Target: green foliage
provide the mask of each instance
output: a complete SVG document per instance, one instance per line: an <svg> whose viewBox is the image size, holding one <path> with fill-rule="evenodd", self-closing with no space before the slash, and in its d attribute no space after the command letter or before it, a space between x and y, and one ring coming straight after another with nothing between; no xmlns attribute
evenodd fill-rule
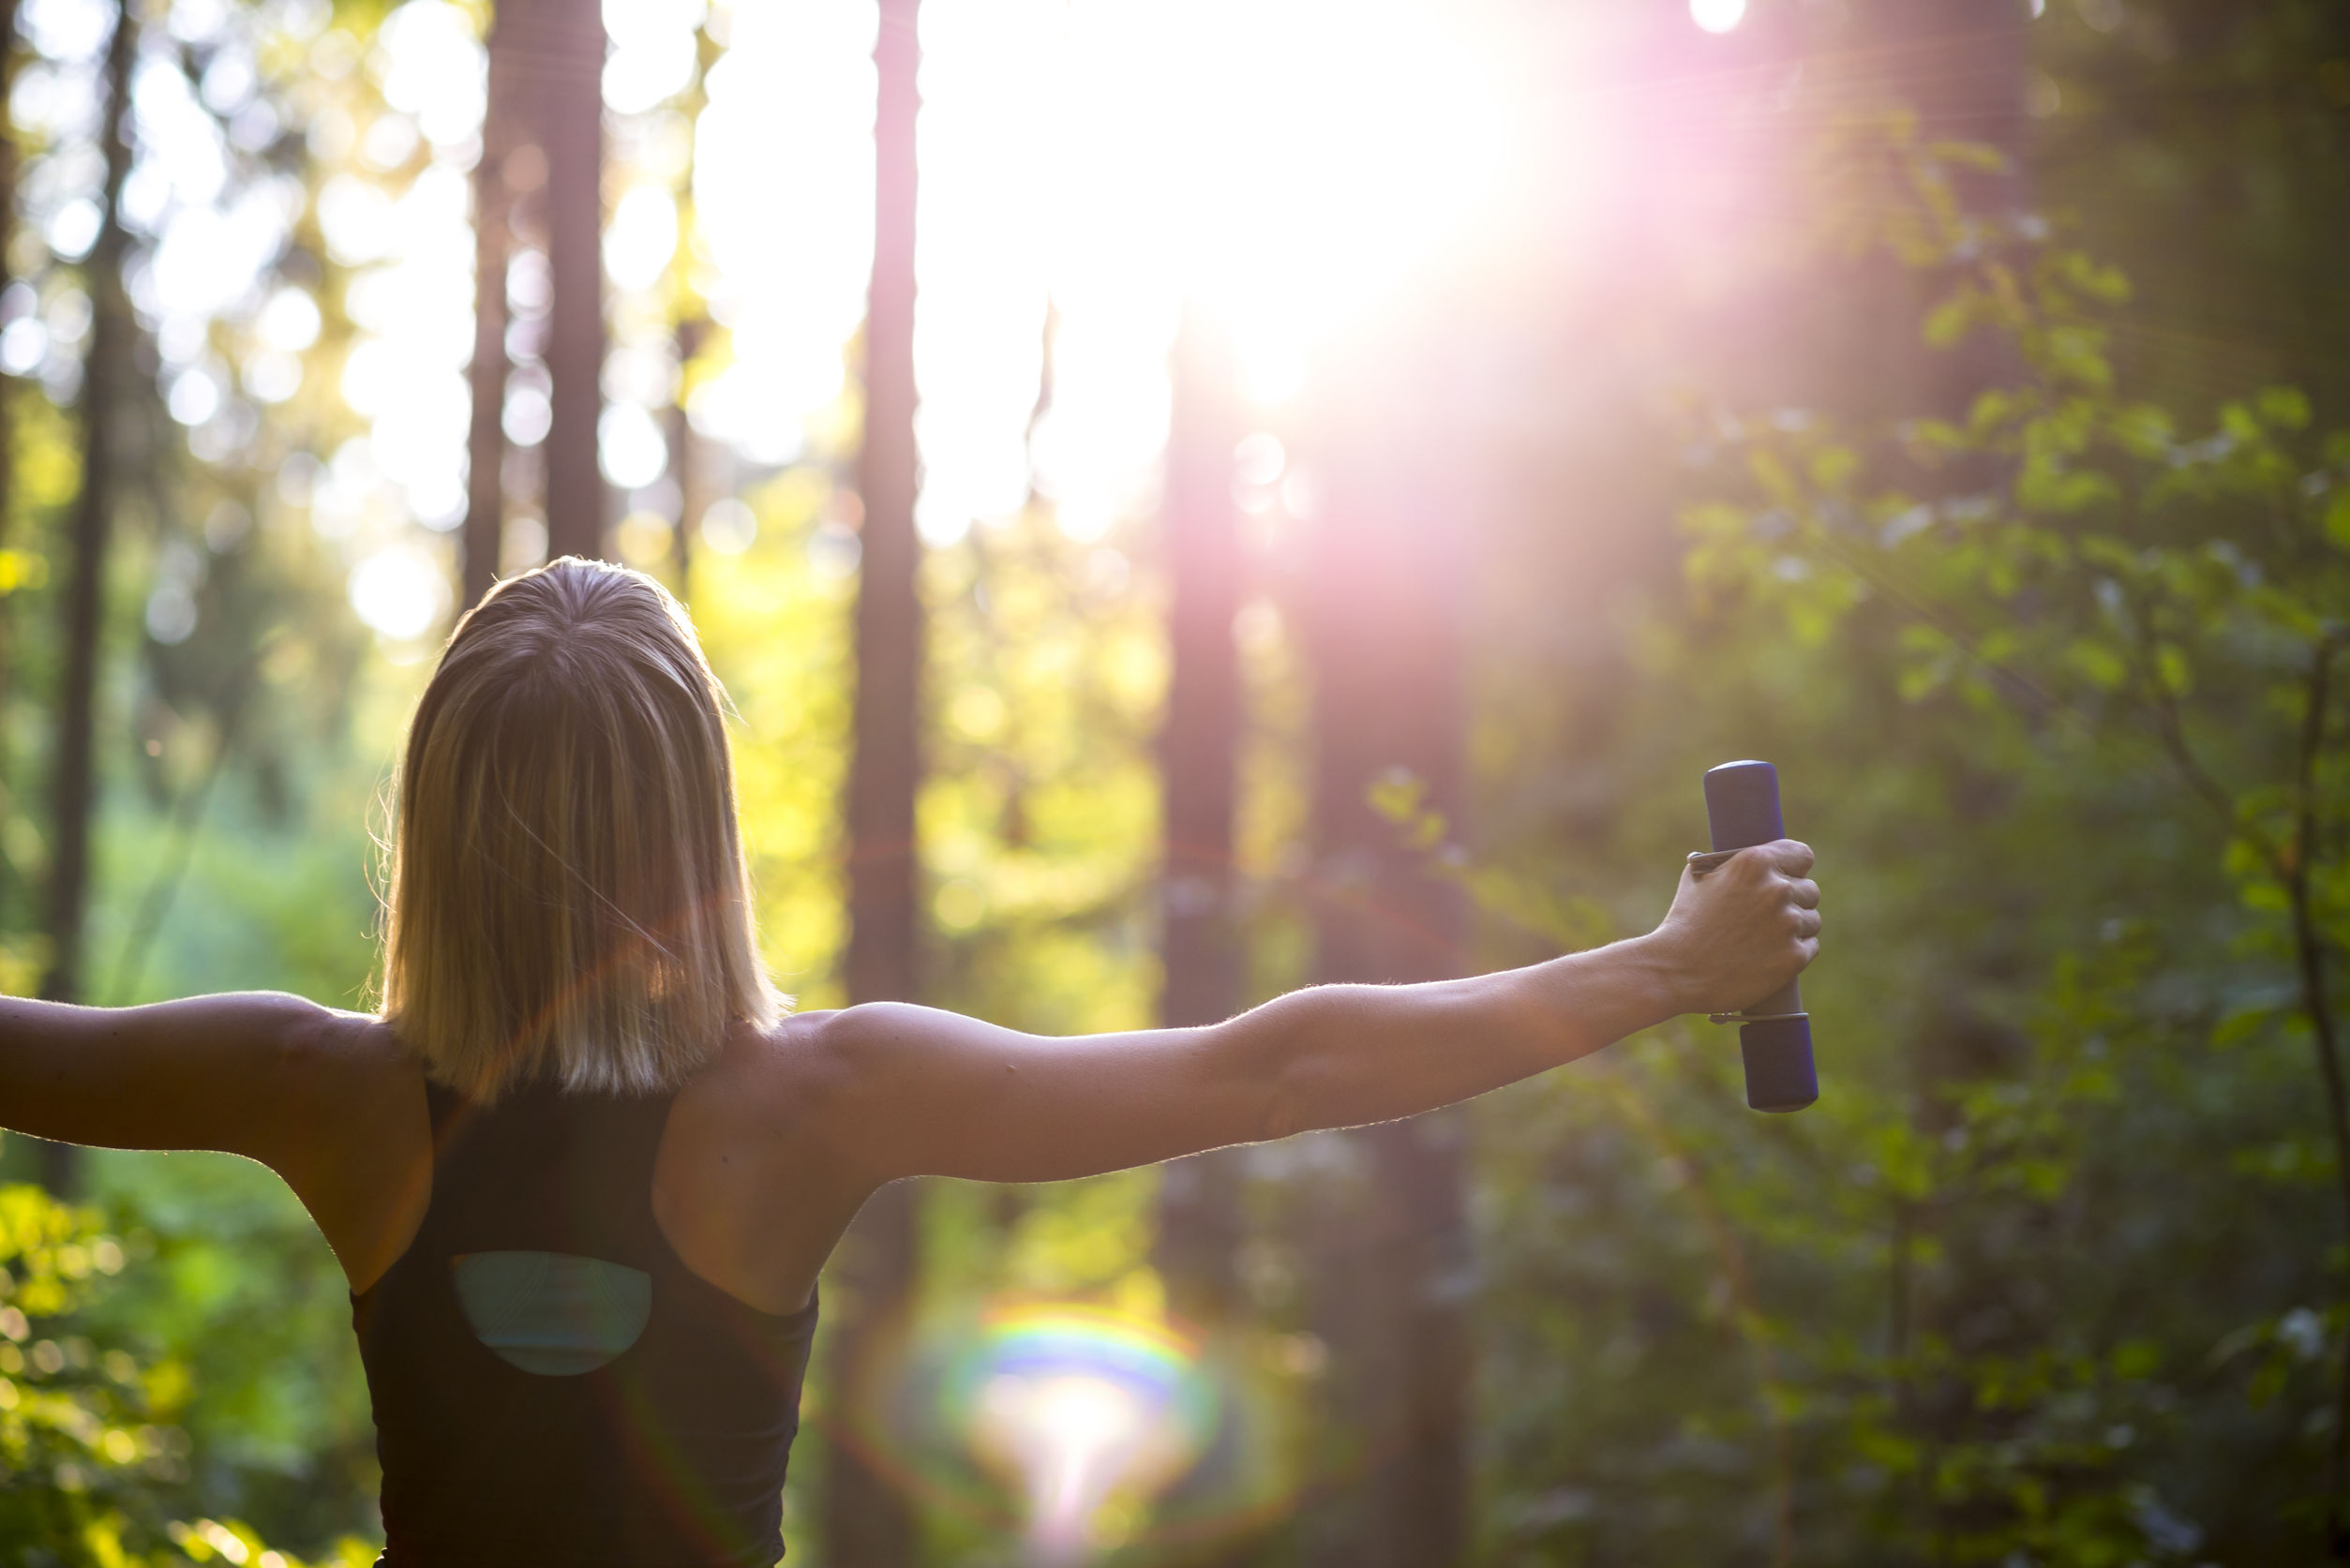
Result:
<svg viewBox="0 0 2350 1568"><path fill-rule="evenodd" d="M1716 498L1685 514L1691 545L1684 562L1698 621L1654 646L1683 659L1723 639L1785 637L1807 666L1807 765L1866 773L1824 723L1883 714L1902 753L1909 844L1878 851L1948 863L1930 843L1951 834L2039 857L2010 884L2039 901L1988 968L1954 946L1933 963L1953 1016L1910 1045L1827 1068L1833 1087L1809 1125L1708 1188L1759 1263L1811 1281L1757 1308L1754 1332L1781 1349L1759 1395L1789 1420L1798 1477L1785 1516L1810 1554L1843 1532L1804 1491L1842 1490L1875 1561L2185 1562L2216 1546L2282 1549L2322 1511L2341 1310L2279 1312L2279 1293L2194 1290L2132 1227L2188 1241L2130 1191L2128 1171L2158 1157L2185 1172L2220 1154L2305 1218L2275 1241L2298 1248L2284 1302L2313 1290L2339 1300L2340 1249L2311 1236L2347 1154L2341 1144L2342 1092L2327 1020L2344 936L2350 733L2342 721L2350 562L2334 532L2350 437L2320 435L2304 396L2274 387L2220 406L2207 426L2182 434L2165 409L2131 395L2110 354L2112 311L2129 297L2116 269L2021 223L1990 245L1950 191L1948 153L1895 136L1875 145L1892 171L1876 187L1908 187L1882 239L1901 261L1937 283L1923 318L1935 347L2005 346L1999 383L1982 387L1962 410L1716 419ZM2264 1429L2265 1453L2294 1452L2293 1480L2212 1472L2208 1434ZM2257 1189L2163 1183L2170 1202L2238 1217ZM1837 967L1894 963L1883 931L1841 920ZM1952 818L1932 810L1932 767L1996 804ZM2013 967L2052 913L2058 946L2043 979ZM1876 1277L1876 1326L1829 1307ZM1923 890L1901 903L1904 921L1950 928ZM2012 880L1948 868L1973 900ZM2129 863L2157 841L2176 882ZM2191 1392L2197 1364L2223 1371L2225 1387ZM1758 1133L1721 1126L1726 1148L1756 1151ZM2229 1065L2201 1054L2209 1045L2260 1053Z"/></svg>
<svg viewBox="0 0 2350 1568"><path fill-rule="evenodd" d="M97 1288L153 1245L138 1233L127 1241L104 1231L95 1211L62 1206L34 1187L0 1187L0 1538L12 1562L120 1568L221 1561L264 1568L301 1568L301 1561L270 1549L242 1523L171 1516L169 1503L187 1490L190 1443L177 1423L188 1408L195 1388L186 1365L172 1357L140 1356L113 1338L84 1332ZM348 1538L325 1561L357 1567L372 1560L372 1550Z"/></svg>

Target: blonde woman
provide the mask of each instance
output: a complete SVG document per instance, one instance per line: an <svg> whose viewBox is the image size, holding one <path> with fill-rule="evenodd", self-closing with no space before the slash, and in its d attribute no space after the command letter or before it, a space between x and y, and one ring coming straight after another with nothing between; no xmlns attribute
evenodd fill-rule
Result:
<svg viewBox="0 0 2350 1568"><path fill-rule="evenodd" d="M641 574L568 559L503 583L460 622L412 719L401 775L380 1016L340 1012L284 994L222 994L116 1011L0 999L0 1125L43 1138L117 1148L226 1150L267 1164L298 1194L347 1271L380 1439L387 1564L772 1564L780 1553L779 1503L825 1259L869 1194L914 1173L1018 1183L1076 1178L1216 1147L1407 1116L1546 1070L1682 1012L1734 1009L1772 992L1810 963L1820 926L1807 848L1789 841L1747 850L1702 883L1684 878L1666 919L1651 934L1518 970L1440 983L1302 990L1215 1026L1046 1039L913 1005L788 1014L757 957L719 687L677 602Z"/></svg>

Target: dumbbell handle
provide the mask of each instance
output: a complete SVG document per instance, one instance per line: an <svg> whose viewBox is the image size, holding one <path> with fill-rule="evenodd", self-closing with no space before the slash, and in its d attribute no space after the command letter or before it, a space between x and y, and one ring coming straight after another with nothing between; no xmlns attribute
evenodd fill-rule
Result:
<svg viewBox="0 0 2350 1568"><path fill-rule="evenodd" d="M1748 1102L1757 1111L1786 1112L1802 1109L1818 1099L1818 1085L1808 1021L1796 982L1791 979L1776 992L1734 1015L1714 1015L1714 1022L1739 1022ZM1775 769L1767 762L1739 760L1709 769L1704 779L1714 852L1691 858L1696 874L1702 875L1739 850L1784 837Z"/></svg>
<svg viewBox="0 0 2350 1568"><path fill-rule="evenodd" d="M1754 1023L1809 1016L1803 1008L1798 982L1791 980L1765 999L1742 1011L1710 1014L1710 1021L1715 1023ZM1710 852L1692 852L1687 859L1693 877L1702 879L1742 851L1736 848Z"/></svg>

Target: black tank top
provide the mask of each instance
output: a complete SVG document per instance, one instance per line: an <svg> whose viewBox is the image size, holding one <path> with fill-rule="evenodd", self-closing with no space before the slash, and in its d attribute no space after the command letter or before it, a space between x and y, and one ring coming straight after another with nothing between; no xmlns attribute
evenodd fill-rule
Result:
<svg viewBox="0 0 2350 1568"><path fill-rule="evenodd" d="M780 1503L816 1306L782 1317L756 1311L691 1272L669 1247L651 1213L652 1168L673 1097L616 1099L527 1087L484 1110L428 1084L435 1153L430 1207L410 1248L352 1306L378 1432L386 1568L465 1568L540 1563L593 1568L770 1568L781 1557Z"/></svg>

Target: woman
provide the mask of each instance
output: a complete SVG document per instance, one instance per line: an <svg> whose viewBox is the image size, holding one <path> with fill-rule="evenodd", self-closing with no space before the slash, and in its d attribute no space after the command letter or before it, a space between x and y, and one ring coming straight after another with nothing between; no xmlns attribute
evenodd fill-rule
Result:
<svg viewBox="0 0 2350 1568"><path fill-rule="evenodd" d="M387 1564L771 1564L780 1553L779 1502L824 1260L870 1193L914 1173L1015 1183L1069 1179L1222 1146L1410 1115L1543 1071L1678 1013L1739 1008L1808 964L1820 929L1807 848L1786 841L1744 852L1702 883L1684 877L1666 920L1650 935L1476 979L1298 991L1219 1025L1048 1040L913 1005L788 1015L757 958L720 690L676 601L641 574L568 559L501 584L461 621L413 717L401 774L380 1017L337 1011L285 994L228 994L115 1010L0 999L0 1125L40 1137L118 1148L228 1150L269 1165L304 1202L346 1270L379 1432Z"/></svg>

